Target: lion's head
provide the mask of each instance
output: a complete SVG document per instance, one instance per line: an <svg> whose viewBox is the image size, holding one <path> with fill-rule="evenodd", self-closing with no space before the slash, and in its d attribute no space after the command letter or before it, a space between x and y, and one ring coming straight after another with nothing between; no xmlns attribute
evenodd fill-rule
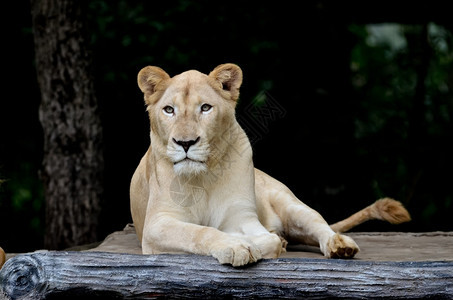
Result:
<svg viewBox="0 0 453 300"><path fill-rule="evenodd" d="M171 78L165 71L158 67L150 66L143 68L138 75L138 85L143 93L149 115L151 128L151 143L154 153L158 153L162 159L167 159L173 166L175 173L179 175L190 175L206 172L213 163L214 165L231 141L222 140L222 136L219 132L226 131L237 125L234 112L239 93L239 88L242 82L242 70L235 64L224 64L217 67L208 75L193 70L185 72Z"/></svg>

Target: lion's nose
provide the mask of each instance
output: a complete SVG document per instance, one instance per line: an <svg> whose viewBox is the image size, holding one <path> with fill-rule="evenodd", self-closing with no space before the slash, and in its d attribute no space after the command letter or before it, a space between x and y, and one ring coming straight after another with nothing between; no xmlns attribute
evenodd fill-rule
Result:
<svg viewBox="0 0 453 300"><path fill-rule="evenodd" d="M176 140L174 137L173 140L174 142L179 145L183 147L184 151L187 153L190 147L195 144L200 140L200 137L198 137L194 140Z"/></svg>

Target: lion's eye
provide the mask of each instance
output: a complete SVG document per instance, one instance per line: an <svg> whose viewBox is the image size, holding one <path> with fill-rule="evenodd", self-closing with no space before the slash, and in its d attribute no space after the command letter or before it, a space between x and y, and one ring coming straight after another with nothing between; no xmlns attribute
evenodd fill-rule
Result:
<svg viewBox="0 0 453 300"><path fill-rule="evenodd" d="M166 106L163 108L163 112L167 115L173 115L174 113L174 108L171 106Z"/></svg>
<svg viewBox="0 0 453 300"><path fill-rule="evenodd" d="M210 111L212 108L213 107L209 104L206 103L201 106L201 111L205 113Z"/></svg>

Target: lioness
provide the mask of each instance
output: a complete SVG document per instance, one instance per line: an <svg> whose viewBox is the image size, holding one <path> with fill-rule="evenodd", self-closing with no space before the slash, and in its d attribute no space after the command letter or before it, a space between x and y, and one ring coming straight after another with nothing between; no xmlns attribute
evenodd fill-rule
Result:
<svg viewBox="0 0 453 300"><path fill-rule="evenodd" d="M287 241L317 245L326 257L352 258L360 249L350 237L339 234L371 218L383 219L396 224L410 219L409 214L399 202L387 198L381 200L341 222L329 226L321 215L303 203L282 183L254 167L250 142L235 118L235 108L242 79L242 70L236 64L221 64L208 75L193 70L171 77L161 68L150 66L143 68L138 75L138 85L143 93L150 121L150 146L133 175L130 188L131 211L137 234L141 242L143 254L172 253L191 253L214 256L220 263L240 266L255 262L263 258L277 258L286 248Z"/></svg>

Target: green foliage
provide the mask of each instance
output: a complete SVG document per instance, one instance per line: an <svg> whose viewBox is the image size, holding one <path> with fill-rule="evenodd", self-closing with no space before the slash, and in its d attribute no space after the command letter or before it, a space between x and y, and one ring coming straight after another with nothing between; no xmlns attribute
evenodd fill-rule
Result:
<svg viewBox="0 0 453 300"><path fill-rule="evenodd" d="M10 252L27 251L32 251L42 246L42 237L44 233L44 197L41 183L38 179L34 163L21 162L15 171L9 172L8 178L1 176L5 179L0 182L0 220L9 222L9 224L3 223L4 228L13 228L16 230L5 230L2 232L1 239L4 249ZM27 237L24 239L17 239L18 232Z"/></svg>
<svg viewBox="0 0 453 300"><path fill-rule="evenodd" d="M350 30L358 40L351 54L352 83L355 91L358 110L355 121L355 136L359 144L358 155L372 165L373 174L373 186L376 196L386 195L390 191L398 191L395 196L409 206L417 215L420 210L419 222L428 227L437 218L445 218L445 209L451 201L451 192L448 184L442 177L450 178L451 154L452 126L453 106L451 91L453 87L451 80L453 73L453 43L452 34L442 26L431 23L427 27L427 53L422 53L424 45L419 44L424 37L423 25L404 25L394 24L350 26ZM421 102L417 109L417 88L422 88ZM423 77L423 57L428 57L425 77ZM386 39L378 34L387 29Z"/></svg>

